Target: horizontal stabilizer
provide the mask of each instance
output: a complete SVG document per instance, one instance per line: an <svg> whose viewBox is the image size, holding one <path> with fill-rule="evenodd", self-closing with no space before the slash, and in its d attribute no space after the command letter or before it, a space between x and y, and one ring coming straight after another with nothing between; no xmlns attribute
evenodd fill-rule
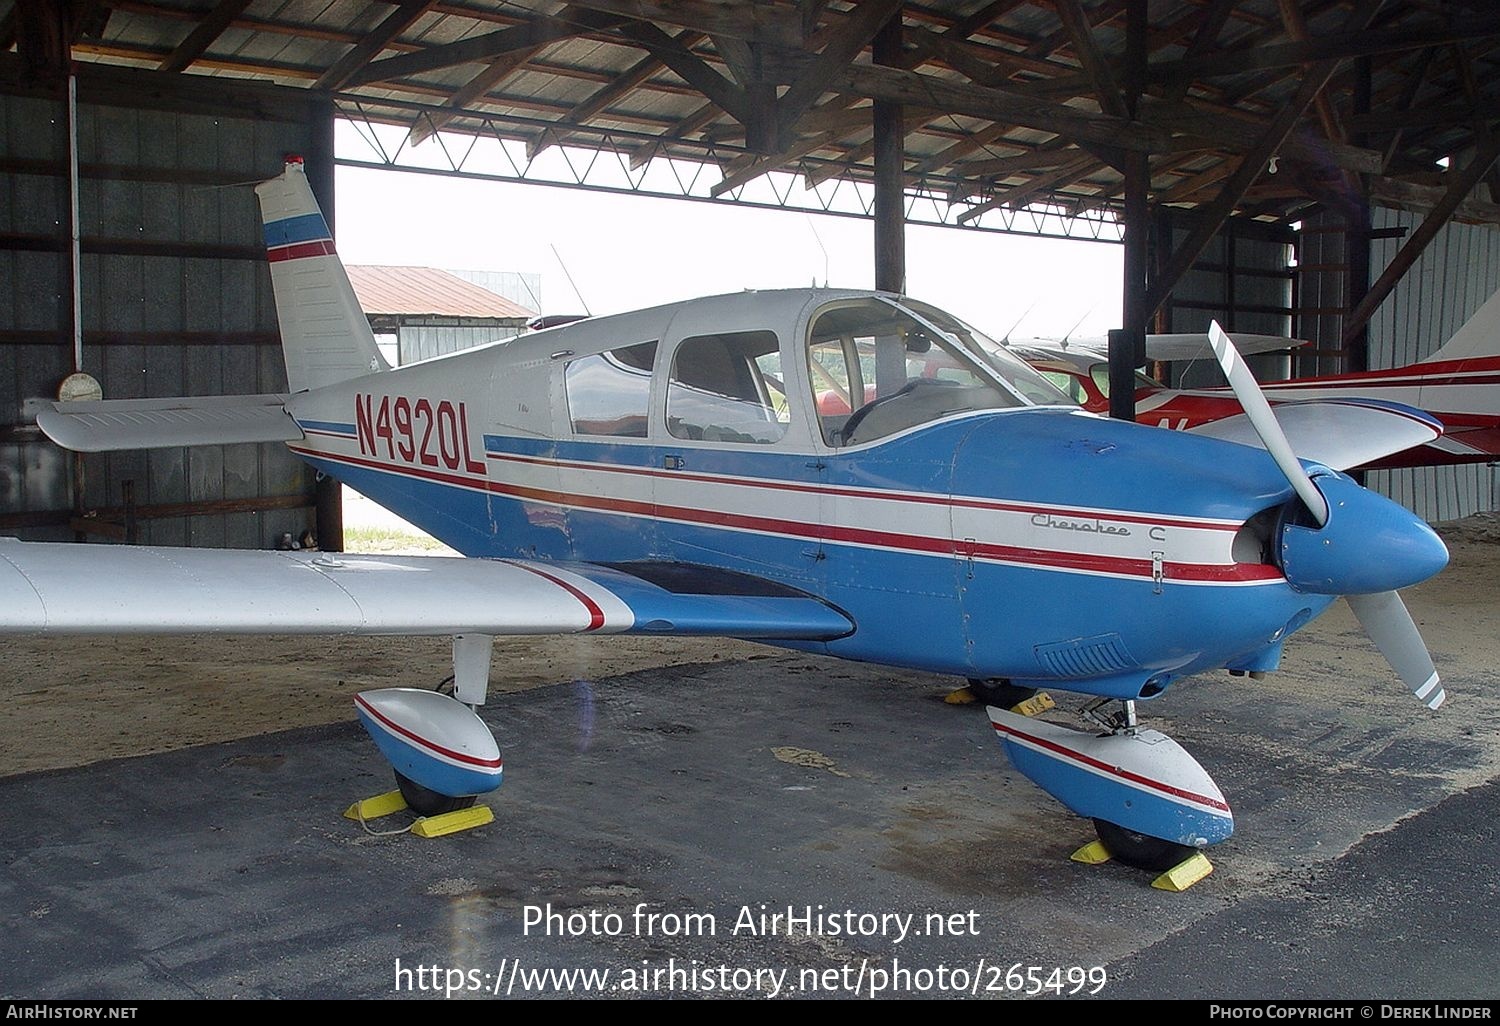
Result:
<svg viewBox="0 0 1500 1026"><path fill-rule="evenodd" d="M52 441L72 451L95 452L186 446L289 441L303 438L302 432L284 408L285 395L262 395L110 400L55 403L38 414L37 423Z"/></svg>
<svg viewBox="0 0 1500 1026"><path fill-rule="evenodd" d="M1358 467L1439 438L1444 433L1441 423L1422 411L1400 403L1362 399L1320 399L1275 404L1275 416L1298 458L1339 470ZM1254 426L1243 413L1190 428L1190 432L1264 449Z"/></svg>

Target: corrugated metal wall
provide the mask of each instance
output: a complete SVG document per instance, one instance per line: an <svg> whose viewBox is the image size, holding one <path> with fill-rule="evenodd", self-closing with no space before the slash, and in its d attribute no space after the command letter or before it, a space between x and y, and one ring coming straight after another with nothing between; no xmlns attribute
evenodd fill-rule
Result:
<svg viewBox="0 0 1500 1026"><path fill-rule="evenodd" d="M397 335L399 363L405 365L421 360L448 354L519 334L525 329L524 320L508 326L498 324L491 320L479 321L465 318L443 317L402 318Z"/></svg>
<svg viewBox="0 0 1500 1026"><path fill-rule="evenodd" d="M1376 312L1369 325L1368 365L1372 370L1402 366L1422 360L1437 350L1500 285L1500 228L1453 223L1442 229ZM1431 521L1457 519L1475 512L1500 508L1500 480L1493 466L1482 464L1370 472L1366 483ZM1300 320L1299 330L1324 350L1338 349L1345 300L1344 239L1338 218L1326 217L1306 223L1300 248L1300 303L1309 310ZM1370 220L1375 230L1403 227L1409 232L1422 222L1423 214L1373 207ZM1405 238L1377 238L1372 241L1370 279L1375 280L1399 250ZM1299 374L1337 373L1343 370L1336 353L1299 360Z"/></svg>
<svg viewBox="0 0 1500 1026"><path fill-rule="evenodd" d="M1292 277L1288 270L1289 241L1273 237L1263 226L1243 226L1231 221L1210 243L1174 289L1165 309L1168 332L1207 332L1210 322L1216 318L1227 330L1261 334L1289 335L1291 322ZM1223 374L1211 358L1190 362L1177 362L1172 366L1169 384L1182 388L1223 386ZM1286 377L1289 367L1286 356L1266 355L1251 357L1249 363L1263 380ZM1179 225L1172 227L1172 251L1188 236L1188 226Z"/></svg>
<svg viewBox="0 0 1500 1026"><path fill-rule="evenodd" d="M286 152L308 153L312 177L326 181L325 203L331 195L331 167L321 176L311 167L312 154L330 154L331 125L300 92L247 84L254 102L215 105L199 92L178 97L155 75L133 99L130 76L112 71L104 87L86 73L80 80L79 127L81 262L85 370L100 380L106 398L277 392L286 386L255 198L248 183L277 174ZM55 398L58 384L72 368L68 233L67 145L62 102L12 87L0 102L0 395L0 519L4 532L35 538L71 538L68 517L78 511L70 457L40 436L24 409L34 397ZM143 519L138 538L144 543L261 547L312 527L312 473L283 447L246 445L102 454L83 457L83 509L120 507L125 482L131 482L136 505L209 504L210 514ZM217 83L220 95L239 88Z"/></svg>

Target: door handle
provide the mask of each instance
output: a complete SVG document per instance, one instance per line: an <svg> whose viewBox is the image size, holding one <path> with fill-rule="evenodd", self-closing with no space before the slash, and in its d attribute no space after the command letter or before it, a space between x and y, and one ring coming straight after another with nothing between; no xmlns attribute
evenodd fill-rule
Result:
<svg viewBox="0 0 1500 1026"><path fill-rule="evenodd" d="M683 469L685 462L682 456L673 454L668 454L663 456L663 465L664 469L673 470L679 470Z"/></svg>

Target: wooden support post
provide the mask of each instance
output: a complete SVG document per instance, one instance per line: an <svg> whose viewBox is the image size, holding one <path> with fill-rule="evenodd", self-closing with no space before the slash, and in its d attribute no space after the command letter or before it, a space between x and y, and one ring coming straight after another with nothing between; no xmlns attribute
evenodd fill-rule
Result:
<svg viewBox="0 0 1500 1026"><path fill-rule="evenodd" d="M875 180L874 211L875 287L880 290L902 293L905 287L904 128L902 104L878 99L873 110ZM899 61L901 49L901 13L899 9L874 38L873 52L876 64L895 65Z"/></svg>
<svg viewBox="0 0 1500 1026"><path fill-rule="evenodd" d="M1109 350L1110 414L1111 418L1134 421L1135 417L1135 369L1145 364L1145 336L1147 319L1154 311L1147 306L1150 172L1148 154L1142 150L1121 153L1121 164L1124 174L1124 235L1123 330L1109 332ZM1129 0L1127 11L1127 38L1125 68L1126 93L1124 100L1128 114L1136 116L1145 70L1146 0Z"/></svg>

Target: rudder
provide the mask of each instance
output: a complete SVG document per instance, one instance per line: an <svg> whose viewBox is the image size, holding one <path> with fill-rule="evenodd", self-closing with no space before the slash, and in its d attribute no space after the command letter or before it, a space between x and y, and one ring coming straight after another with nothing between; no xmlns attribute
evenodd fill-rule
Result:
<svg viewBox="0 0 1500 1026"><path fill-rule="evenodd" d="M260 203L274 296L290 391L299 392L390 369L379 349L343 266L336 253L330 231L308 183L300 157L289 157L283 174L254 188Z"/></svg>

